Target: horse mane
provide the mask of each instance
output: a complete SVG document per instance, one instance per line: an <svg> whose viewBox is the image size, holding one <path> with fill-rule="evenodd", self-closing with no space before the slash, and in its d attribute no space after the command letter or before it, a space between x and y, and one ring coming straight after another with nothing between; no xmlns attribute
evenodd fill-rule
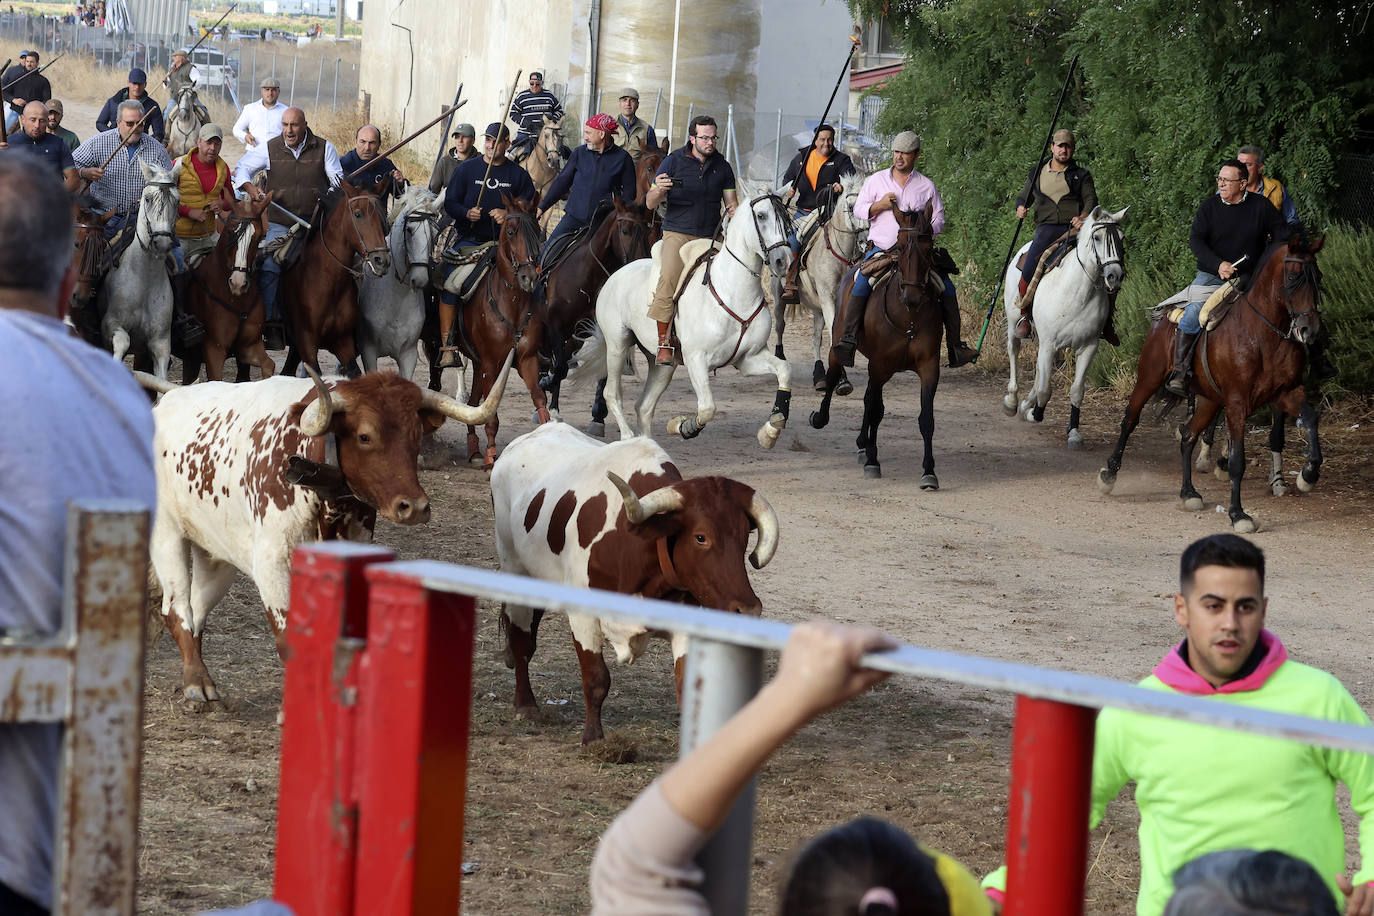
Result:
<svg viewBox="0 0 1374 916"><path fill-rule="evenodd" d="M402 213L416 211L431 212L438 213L437 197L427 188L412 184L401 197L394 199L390 210L387 215L388 223L394 223Z"/></svg>
<svg viewBox="0 0 1374 916"><path fill-rule="evenodd" d="M840 177L840 183L842 187L841 195L860 189L867 177L859 172L854 172Z"/></svg>

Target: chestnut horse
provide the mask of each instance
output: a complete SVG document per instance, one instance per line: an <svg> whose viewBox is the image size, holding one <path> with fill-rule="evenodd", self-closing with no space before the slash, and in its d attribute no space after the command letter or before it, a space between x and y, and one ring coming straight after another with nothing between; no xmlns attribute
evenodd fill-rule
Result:
<svg viewBox="0 0 1374 916"><path fill-rule="evenodd" d="M482 403L496 381L496 368L513 348L515 352L515 367L531 394L539 424L550 421L545 395L539 384L539 353L542 343L542 324L537 315L533 294L538 276L538 262L543 240L535 215L538 204L501 193L508 213L499 228L496 262L461 308L462 351L474 362L469 404ZM487 446L483 466L491 469L495 460L499 417L494 414L485 425ZM476 430L468 425L468 456L470 462L481 454Z"/></svg>
<svg viewBox="0 0 1374 916"><path fill-rule="evenodd" d="M322 348L332 351L343 367L351 367L357 354L355 332L359 314L358 285L364 271L351 266L355 256L362 258L365 270L378 277L386 275L391 263L381 197L390 179L388 175L369 188L356 187L345 180L323 196L299 261L282 273L279 289L283 313L287 316L292 345L281 374L294 375L301 360L319 374L318 350Z"/></svg>
<svg viewBox="0 0 1374 916"><path fill-rule="evenodd" d="M70 320L82 338L93 345L100 346L99 316L96 312L94 294L108 245L103 236L104 225L115 211L102 213L94 209L95 201L87 196L74 204L74 247L73 264L79 277L70 302Z"/></svg>
<svg viewBox="0 0 1374 916"><path fill-rule="evenodd" d="M881 389L896 372L914 369L921 379L921 409L919 427L924 443L922 490L937 490L940 485L935 474L932 445L934 426L933 405L940 375L939 354L944 327L940 303L943 285L933 268L931 214L929 208L915 211L893 211L899 227L898 240L892 250L896 255L896 270L877 283L869 299L858 337L858 351L867 356L869 380L864 398L864 411L857 446L862 453L865 477L881 478L881 469L877 455L877 430L885 412ZM821 406L810 417L811 425L818 430L828 424L831 397L844 372L832 345ZM851 269L840 282L837 303L847 303L855 269ZM837 308L831 339L837 339L842 334L843 308Z"/></svg>
<svg viewBox="0 0 1374 916"><path fill-rule="evenodd" d="M1315 258L1325 239L1298 237L1270 246L1248 291L1235 301L1213 331L1204 330L1195 351L1190 391L1197 395L1197 407L1181 436L1182 480L1180 495L1184 510L1201 510L1204 501L1192 484L1192 458L1197 439L1224 406L1231 443L1227 463L1231 487L1229 515L1234 531L1245 533L1257 530L1253 519L1243 511L1240 495L1245 466L1244 437L1246 419L1260 406L1273 402L1282 413L1298 417L1307 433L1309 453L1297 481L1298 490L1308 492L1318 480L1322 458L1318 437L1318 416L1302 388L1306 362L1305 345L1312 342L1321 327L1318 312L1320 277ZM1128 439L1148 401L1163 385L1172 366L1176 325L1164 318L1155 321L1143 345L1138 364L1138 378L1126 410L1115 450L1098 476L1098 488L1109 495L1114 486ZM1278 417L1270 438L1271 457L1277 465L1283 445L1282 418ZM1170 395L1165 402L1170 407L1179 401Z"/></svg>
<svg viewBox="0 0 1374 916"><path fill-rule="evenodd" d="M653 182L659 167L669 151L669 141L665 138L659 146L647 146L640 140L641 155L636 165L636 202L643 204L650 186ZM658 211L652 211L649 242L650 247L662 238L662 219Z"/></svg>
<svg viewBox="0 0 1374 916"><path fill-rule="evenodd" d="M236 358L238 381L249 381L249 367L256 364L262 377L271 377L276 366L268 355L261 336L265 307L258 285L251 277L258 249L267 232L266 211L275 192L269 192L260 201L248 199L235 201L232 212L221 221L219 239L215 247L191 272L191 280L186 289L186 309L201 321L206 332L198 354L187 354L183 362L183 384L192 384L197 380L203 361L208 381L221 381L225 359L232 353Z"/></svg>
<svg viewBox="0 0 1374 916"><path fill-rule="evenodd" d="M598 226L576 241L546 274L544 296L539 305L539 314L551 356L552 368L544 382L553 411L558 411L561 382L568 374L569 347L579 326L595 319L596 297L610 275L630 262L649 257L650 245L648 238L652 211L637 203L626 204L613 197L614 211L608 211Z"/></svg>

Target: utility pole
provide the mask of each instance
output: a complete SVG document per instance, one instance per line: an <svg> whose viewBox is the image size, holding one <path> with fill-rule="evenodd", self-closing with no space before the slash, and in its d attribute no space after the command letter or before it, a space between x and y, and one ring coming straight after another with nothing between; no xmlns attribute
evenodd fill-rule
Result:
<svg viewBox="0 0 1374 916"><path fill-rule="evenodd" d="M335 37L341 40L344 36L345 0L336 0L336 33Z"/></svg>

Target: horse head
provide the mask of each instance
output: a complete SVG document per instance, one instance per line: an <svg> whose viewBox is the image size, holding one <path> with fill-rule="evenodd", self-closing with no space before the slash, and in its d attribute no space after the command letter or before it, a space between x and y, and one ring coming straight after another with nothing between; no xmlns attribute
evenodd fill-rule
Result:
<svg viewBox="0 0 1374 916"><path fill-rule="evenodd" d="M1290 317L1289 336L1305 345L1312 344L1320 330L1319 306L1321 273L1314 257L1324 245L1324 234L1311 239L1300 231L1287 242L1281 265L1281 295ZM1278 261L1277 251L1270 261Z"/></svg>
<svg viewBox="0 0 1374 916"><path fill-rule="evenodd" d="M431 259L440 214L436 196L426 188L412 186L399 201L393 212L390 236L390 252L397 280L412 289L422 289L429 283Z"/></svg>
<svg viewBox="0 0 1374 916"><path fill-rule="evenodd" d="M376 276L384 276L391 266L391 261L380 198L390 177L382 177L372 188L357 187L345 180L340 181L339 188L344 197L337 209L346 215L339 218L344 219L352 226L352 233L340 231L346 243L363 259L366 270ZM330 228L334 225L335 219L329 221Z"/></svg>
<svg viewBox="0 0 1374 916"><path fill-rule="evenodd" d="M641 204L637 202L626 204L617 197L613 197L614 212L607 217L612 223L610 234L610 248L621 265L650 256L649 238L653 213Z"/></svg>
<svg viewBox="0 0 1374 916"><path fill-rule="evenodd" d="M748 249L757 252L766 263L773 276L783 276L787 270L791 259L791 251L787 241L789 227L785 206L777 195L765 190L755 193L749 189L745 182L741 182L741 190L747 195L748 220L731 220L727 228L727 240L732 230L738 233L733 223L739 222L747 234L753 237L745 241Z"/></svg>
<svg viewBox="0 0 1374 916"><path fill-rule="evenodd" d="M933 274L933 236L932 221L933 207L929 203L925 208L911 211L896 209L892 211L898 225L898 241L894 247L897 257L901 302L908 308L914 311L921 303L921 295L937 296L936 289L944 287ZM917 290L915 296L911 293L913 289Z"/></svg>
<svg viewBox="0 0 1374 916"><path fill-rule="evenodd" d="M870 224L868 219L857 216L855 208L865 177L858 173L849 174L840 178L841 190L834 203L834 211L831 217L833 228L854 235L855 248L859 247L858 234L867 230Z"/></svg>
<svg viewBox="0 0 1374 916"><path fill-rule="evenodd" d="M176 102L176 108L178 117L183 118L196 119L193 104L196 94L195 89L190 86L185 86L178 91Z"/></svg>
<svg viewBox="0 0 1374 916"><path fill-rule="evenodd" d="M145 182L145 186L140 196L138 221L136 233L140 245L146 250L159 255L165 255L172 249L175 239L174 231L179 197L179 180L183 164L178 160L170 171L146 164L141 159L139 163Z"/></svg>
<svg viewBox="0 0 1374 916"><path fill-rule="evenodd" d="M543 119L544 123L539 136L539 146L544 153L547 166L556 173L561 171L564 165L561 150L564 144L564 137L561 125L561 120L555 120L544 114Z"/></svg>
<svg viewBox="0 0 1374 916"><path fill-rule="evenodd" d="M506 215L499 229L499 256L497 262L503 278L507 284L517 283L524 292L529 293L534 291L538 278L538 262L543 241L542 235L535 215L538 205L522 198L513 198L502 192Z"/></svg>
<svg viewBox="0 0 1374 916"><path fill-rule="evenodd" d="M1087 217L1079 231L1077 243L1077 252L1080 263L1087 265L1094 260L1101 271L1103 285L1108 293L1120 292L1125 277L1124 256L1124 246L1122 230L1129 206L1113 214L1098 205Z"/></svg>
<svg viewBox="0 0 1374 916"><path fill-rule="evenodd" d="M267 222L265 213L276 191L270 191L257 202L250 198L235 201L230 217L226 223L225 232L233 251L232 261L229 265L228 287L234 296L241 296L248 290L251 271L259 247L267 232Z"/></svg>

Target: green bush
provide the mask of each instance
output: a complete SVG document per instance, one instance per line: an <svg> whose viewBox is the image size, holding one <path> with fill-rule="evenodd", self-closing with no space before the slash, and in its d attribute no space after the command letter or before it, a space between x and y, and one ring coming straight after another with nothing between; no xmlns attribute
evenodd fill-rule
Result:
<svg viewBox="0 0 1374 916"><path fill-rule="evenodd" d="M1331 337L1330 354L1341 374L1324 389L1328 394L1341 390L1367 397L1374 396L1374 303L1371 299L1369 272L1374 262L1374 232L1357 230L1338 225L1326 234L1326 241L1318 257L1322 278L1321 320Z"/></svg>

